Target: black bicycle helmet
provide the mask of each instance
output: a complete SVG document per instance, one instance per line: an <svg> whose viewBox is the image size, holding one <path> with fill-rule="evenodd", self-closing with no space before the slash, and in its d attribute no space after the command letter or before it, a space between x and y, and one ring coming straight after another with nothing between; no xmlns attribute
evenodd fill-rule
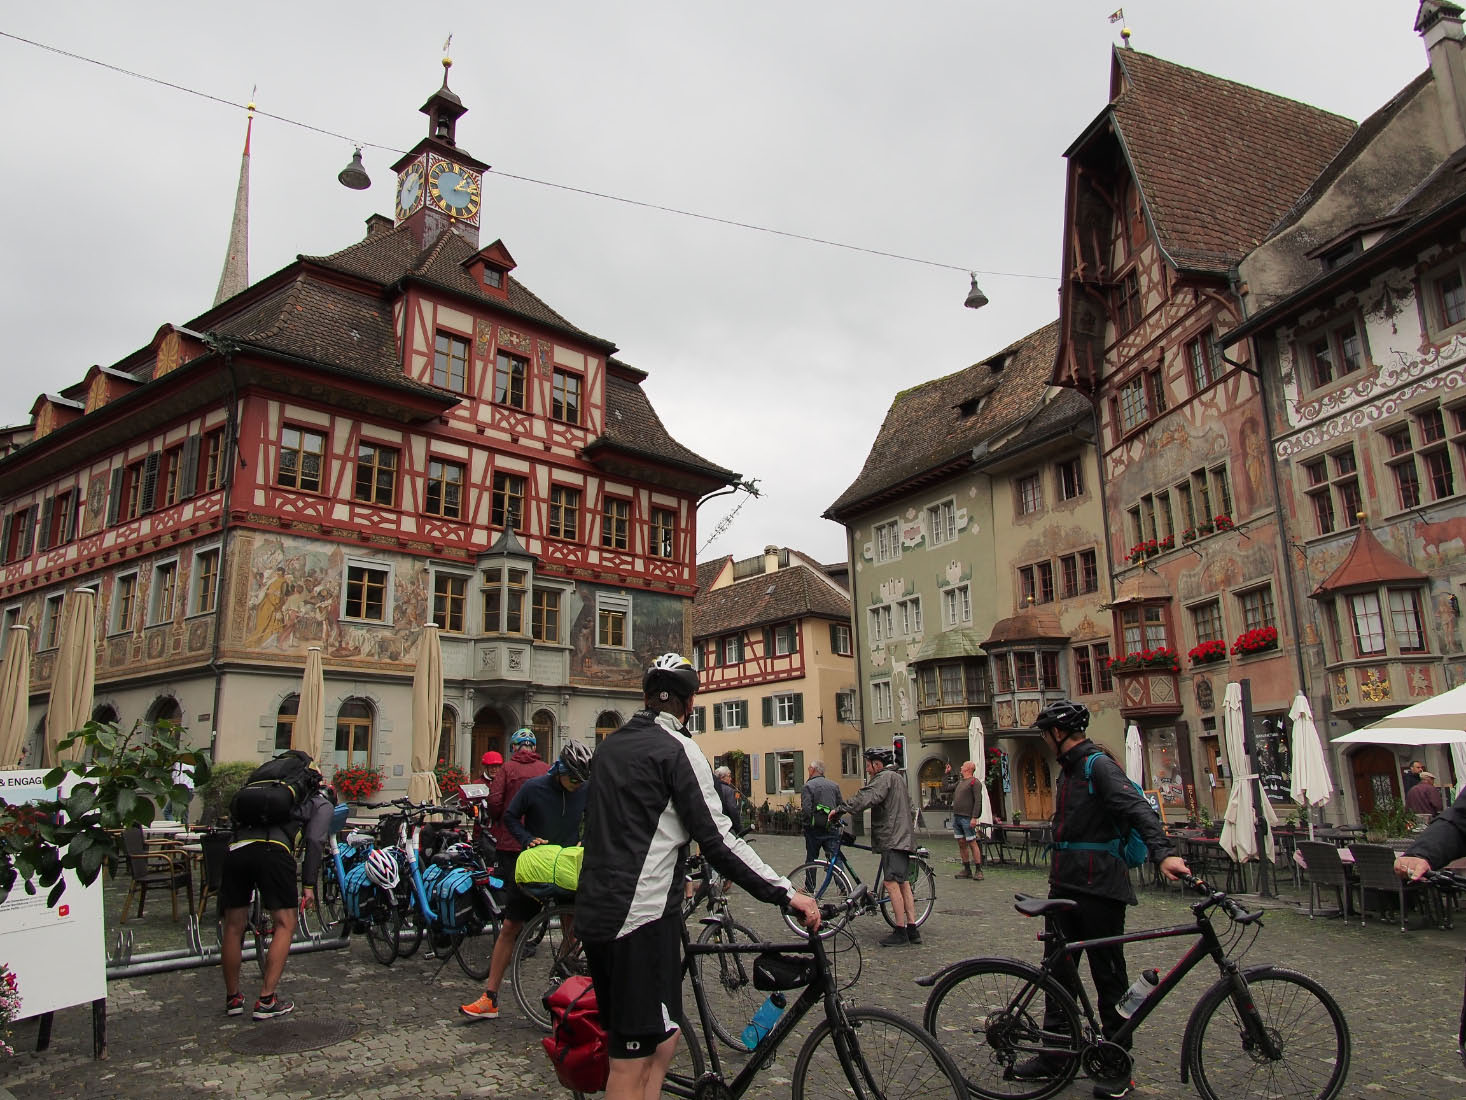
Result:
<svg viewBox="0 0 1466 1100"><path fill-rule="evenodd" d="M561 772L570 778L582 782L588 781L591 773L592 750L581 741L571 740L566 743L559 756Z"/></svg>
<svg viewBox="0 0 1466 1100"><path fill-rule="evenodd" d="M893 749L889 747L870 747L863 750L863 755L866 760L879 762L886 767L892 767L895 762L895 754Z"/></svg>
<svg viewBox="0 0 1466 1100"><path fill-rule="evenodd" d="M670 693L685 702L699 689L699 679L690 661L676 652L668 652L657 658L646 671L643 684L644 696L658 696L664 700Z"/></svg>
<svg viewBox="0 0 1466 1100"><path fill-rule="evenodd" d="M1088 727L1090 720L1090 712L1085 705L1068 700L1063 700L1048 705L1041 710L1034 722L1035 727L1041 730L1055 728L1070 733L1083 733Z"/></svg>

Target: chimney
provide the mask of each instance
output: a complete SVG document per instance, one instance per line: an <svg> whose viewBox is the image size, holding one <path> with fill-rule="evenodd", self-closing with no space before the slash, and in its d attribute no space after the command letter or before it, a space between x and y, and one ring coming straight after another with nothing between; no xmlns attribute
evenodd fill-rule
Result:
<svg viewBox="0 0 1466 1100"><path fill-rule="evenodd" d="M373 213L366 219L367 233L365 239L371 239L392 230L394 226L393 220L379 213Z"/></svg>
<svg viewBox="0 0 1466 1100"><path fill-rule="evenodd" d="M1445 135L1453 150L1466 146L1466 34L1462 22L1463 8L1447 0L1421 0L1414 28L1425 41Z"/></svg>
<svg viewBox="0 0 1466 1100"><path fill-rule="evenodd" d="M779 567L779 547L772 545L766 545L764 549L764 573L769 574L777 572Z"/></svg>

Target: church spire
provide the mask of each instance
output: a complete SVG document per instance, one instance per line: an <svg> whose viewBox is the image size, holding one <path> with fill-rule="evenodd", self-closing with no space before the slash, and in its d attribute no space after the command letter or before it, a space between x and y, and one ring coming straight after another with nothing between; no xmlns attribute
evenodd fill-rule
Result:
<svg viewBox="0 0 1466 1100"><path fill-rule="evenodd" d="M226 257L214 302L215 305L243 291L249 285L248 268L248 208L250 140L255 105L252 100L247 106L248 118L235 204Z"/></svg>

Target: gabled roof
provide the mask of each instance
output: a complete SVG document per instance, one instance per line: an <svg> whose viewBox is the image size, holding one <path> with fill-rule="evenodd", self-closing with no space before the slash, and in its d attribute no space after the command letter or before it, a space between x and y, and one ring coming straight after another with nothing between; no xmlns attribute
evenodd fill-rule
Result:
<svg viewBox="0 0 1466 1100"><path fill-rule="evenodd" d="M692 630L694 638L699 639L746 628L812 616L846 622L852 617L850 599L838 593L829 582L801 561L771 573L757 574L710 591L700 591L693 601ZM699 579L704 567L699 566Z"/></svg>
<svg viewBox="0 0 1466 1100"><path fill-rule="evenodd" d="M622 451L678 466L715 478L722 484L733 484L739 475L698 455L672 438L639 384L607 372L605 389L606 416L603 435L586 447L587 456L610 446Z"/></svg>
<svg viewBox="0 0 1466 1100"><path fill-rule="evenodd" d="M1117 49L1113 53L1110 113L1142 193L1159 243L1179 269L1222 273L1260 242L1354 134L1355 124L1342 116L1129 49Z"/></svg>
<svg viewBox="0 0 1466 1100"><path fill-rule="evenodd" d="M917 386L896 395L857 478L823 514L834 521L906 488L974 464L973 448L983 451L985 461L1021 448L1037 423L1055 432L1091 416L1090 403L1079 394L1065 390L1048 395L1050 376L1056 352L1058 327L1057 320L1014 342L995 356L947 376ZM1012 437L1021 427L1023 439Z"/></svg>
<svg viewBox="0 0 1466 1100"><path fill-rule="evenodd" d="M1338 567L1310 593L1310 598L1322 598L1342 590L1353 588L1373 588L1390 583L1404 583L1419 584L1430 580L1427 575L1409 565L1383 547L1369 527L1361 523L1352 548Z"/></svg>

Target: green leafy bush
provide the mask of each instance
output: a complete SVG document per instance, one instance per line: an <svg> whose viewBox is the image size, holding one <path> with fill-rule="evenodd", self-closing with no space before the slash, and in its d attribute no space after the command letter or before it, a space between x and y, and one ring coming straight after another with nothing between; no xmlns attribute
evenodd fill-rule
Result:
<svg viewBox="0 0 1466 1100"><path fill-rule="evenodd" d="M224 823L228 817L229 807L235 794L244 784L252 772L259 767L259 762L225 762L214 767L208 782L197 786L196 793L202 801L200 825L219 825Z"/></svg>

